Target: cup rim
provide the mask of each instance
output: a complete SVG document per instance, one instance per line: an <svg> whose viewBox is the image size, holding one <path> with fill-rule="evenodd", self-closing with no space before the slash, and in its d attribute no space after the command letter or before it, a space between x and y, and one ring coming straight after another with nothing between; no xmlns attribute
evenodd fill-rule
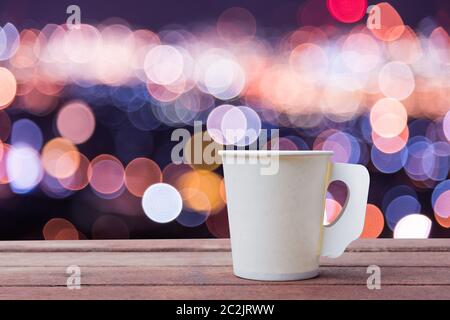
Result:
<svg viewBox="0 0 450 320"><path fill-rule="evenodd" d="M234 156L281 156L330 156L334 154L334 151L320 150L219 150L218 153L221 156L233 155Z"/></svg>

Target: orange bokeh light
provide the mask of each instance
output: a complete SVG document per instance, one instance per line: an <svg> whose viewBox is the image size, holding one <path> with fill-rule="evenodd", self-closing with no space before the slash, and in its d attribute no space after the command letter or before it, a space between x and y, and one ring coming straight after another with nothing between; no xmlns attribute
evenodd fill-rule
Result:
<svg viewBox="0 0 450 320"><path fill-rule="evenodd" d="M436 220L439 224L440 225L445 228L449 229L450 227L450 217L446 218L442 217L435 213L434 216Z"/></svg>
<svg viewBox="0 0 450 320"><path fill-rule="evenodd" d="M376 206L372 204L367 204L366 210L366 214L364 228L360 238L378 238L382 232L384 227L384 218L383 214L380 209Z"/></svg>
<svg viewBox="0 0 450 320"><path fill-rule="evenodd" d="M145 158L136 158L128 164L125 170L125 183L127 188L129 192L138 197L142 197L147 188L153 184L162 182L162 173L159 167L153 160Z"/></svg>
<svg viewBox="0 0 450 320"><path fill-rule="evenodd" d="M79 238L78 232L74 225L66 219L60 218L53 218L46 223L43 229L43 235L45 240L78 240Z"/></svg>
<svg viewBox="0 0 450 320"><path fill-rule="evenodd" d="M7 159L9 152L12 147L8 144L4 144L0 142L0 147L2 155L0 158L0 184L6 184L11 182L8 176L7 171Z"/></svg>
<svg viewBox="0 0 450 320"><path fill-rule="evenodd" d="M222 209L226 205L220 193L221 183L223 179L218 175L216 173L204 170L196 170L194 171L186 172L177 180L177 184L174 186L179 190L183 190L185 191L180 191L183 197L184 203L190 209L198 211L207 211L210 209L212 214L216 213Z"/></svg>
<svg viewBox="0 0 450 320"><path fill-rule="evenodd" d="M393 41L399 38L404 33L405 27L403 20L399 14L393 6L386 2L382 2L377 4L373 6L371 10L369 19L374 18L375 22L379 22L379 25L375 25L370 29L375 37L381 40L386 41ZM379 21L376 21L378 17Z"/></svg>
<svg viewBox="0 0 450 320"><path fill-rule="evenodd" d="M3 109L9 106L13 101L16 95L17 89L17 84L15 76L6 68L0 67L0 109Z"/></svg>
<svg viewBox="0 0 450 320"><path fill-rule="evenodd" d="M219 192L221 197L225 204L227 202L226 193L226 188L225 181L226 180L222 179L220 186Z"/></svg>
<svg viewBox="0 0 450 320"><path fill-rule="evenodd" d="M408 115L406 110L402 103L397 100L389 98L383 98L376 103L373 107L370 113L370 121L373 131L377 133L380 136L386 138L391 138L400 135L404 131L407 124Z"/></svg>
<svg viewBox="0 0 450 320"><path fill-rule="evenodd" d="M56 178L67 178L71 176L75 173L79 166L80 160L80 155L77 149L72 142L66 139L62 138L56 138L49 141L44 147L42 151L41 157L44 168L47 173L52 176Z"/></svg>

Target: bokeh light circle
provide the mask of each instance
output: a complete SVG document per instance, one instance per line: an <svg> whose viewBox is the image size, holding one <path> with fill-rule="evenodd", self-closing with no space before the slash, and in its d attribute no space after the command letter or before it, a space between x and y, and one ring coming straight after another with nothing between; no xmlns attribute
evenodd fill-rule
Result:
<svg viewBox="0 0 450 320"><path fill-rule="evenodd" d="M418 196L415 190L411 187L407 185L401 184L393 186L384 193L381 205L381 209L384 213L385 212L389 204L395 199L400 196L407 195L409 195L417 199Z"/></svg>
<svg viewBox="0 0 450 320"><path fill-rule="evenodd" d="M450 227L450 218L443 218L435 213L434 216L439 225L443 227L444 228L449 229Z"/></svg>
<svg viewBox="0 0 450 320"><path fill-rule="evenodd" d="M173 83L181 77L184 69L184 62L183 57L179 50L173 46L167 45L159 45L150 49L150 50L146 56L144 70L149 80L156 84L163 85L169 85Z"/></svg>
<svg viewBox="0 0 450 320"><path fill-rule="evenodd" d="M394 230L397 223L405 216L419 212L421 212L421 205L418 200L414 197L410 195L403 195L396 198L390 202L385 211L387 223L390 229Z"/></svg>
<svg viewBox="0 0 450 320"><path fill-rule="evenodd" d="M386 64L381 70L379 74L379 86L383 94L387 97L396 99L403 100L407 98L411 95L415 88L415 80L414 75L412 71L409 66L405 63L397 61L393 61Z"/></svg>
<svg viewBox="0 0 450 320"><path fill-rule="evenodd" d="M163 183L159 183L151 186L144 193L142 200L142 206L146 215L152 220L159 223L167 223L176 219L181 213L183 206L182 198L180 194L173 186Z"/></svg>
<svg viewBox="0 0 450 320"><path fill-rule="evenodd" d="M211 211L211 214L217 213L224 208L225 204L220 191L221 185L223 178L216 173L205 170L195 170L193 171L188 171L178 178L175 186L180 192L183 198L185 207L191 210L204 212Z"/></svg>
<svg viewBox="0 0 450 320"><path fill-rule="evenodd" d="M371 24L370 30L374 36L383 41L390 42L397 40L401 37L405 30L405 26L403 21L401 17L394 7L387 2L382 2L377 4L372 7L369 13L369 19L371 23L374 22L374 24Z"/></svg>
<svg viewBox="0 0 450 320"><path fill-rule="evenodd" d="M408 158L408 150L409 149L405 148L398 152L388 154L381 151L374 145L371 150L371 158L372 162L377 169L381 172L387 174L391 174L397 172L403 168Z"/></svg>
<svg viewBox="0 0 450 320"><path fill-rule="evenodd" d="M63 199L68 197L72 195L73 191L66 189L59 181L59 179L53 177L47 174L46 173L40 183L40 188L49 198L56 199Z"/></svg>
<svg viewBox="0 0 450 320"><path fill-rule="evenodd" d="M379 237L383 231L384 225L384 218L383 214L380 209L376 206L372 204L367 204L366 209L366 213L364 227L360 238L374 239Z"/></svg>
<svg viewBox="0 0 450 320"><path fill-rule="evenodd" d="M400 135L405 129L407 125L407 121L408 117L406 110L402 103L395 99L387 98L383 98L376 103L372 108L370 114L370 121L372 128L379 136L387 138L391 138Z"/></svg>
<svg viewBox="0 0 450 320"><path fill-rule="evenodd" d="M121 190L121 189L124 184L124 178L125 174L123 165L117 158L111 155L103 154L98 156L92 160L88 169L88 175L90 178L90 186L96 191L101 194L110 195L114 194Z"/></svg>
<svg viewBox="0 0 450 320"><path fill-rule="evenodd" d="M441 217L444 218L450 218L450 190L448 190L439 195L436 200L433 207L436 214Z"/></svg>
<svg viewBox="0 0 450 320"><path fill-rule="evenodd" d="M70 155L68 157L79 158L79 164L77 168L73 173L73 174L67 177L63 178L59 178L58 180L61 185L68 190L77 191L84 189L89 183L90 179L88 169L89 171L90 162L84 154L79 153L78 155ZM69 151L69 153L78 152L79 151Z"/></svg>
<svg viewBox="0 0 450 320"><path fill-rule="evenodd" d="M0 155L1 153L0 162L0 185L2 185L10 183L10 178L8 175L7 164L7 160L10 152L12 148L11 145L7 144L1 144L0 142Z"/></svg>
<svg viewBox="0 0 450 320"><path fill-rule="evenodd" d="M36 150L40 150L42 146L43 140L43 135L41 130L38 125L34 122L28 119L21 119L14 122L12 127L11 136L11 144L15 145L20 144L24 144L29 146Z"/></svg>
<svg viewBox="0 0 450 320"><path fill-rule="evenodd" d="M432 224L430 219L424 215L418 214L411 214L402 218L396 225L394 231L394 239L425 239L429 237L430 232Z"/></svg>
<svg viewBox="0 0 450 320"><path fill-rule="evenodd" d="M253 144L255 142L256 142L261 132L261 128L262 124L259 116L256 111L248 107L244 106L240 106L236 108L238 108L244 115L246 119L246 123L245 134L241 140L237 141L236 145L241 147Z"/></svg>
<svg viewBox="0 0 450 320"><path fill-rule="evenodd" d="M355 72L364 73L373 71L380 63L382 53L380 47L375 39L371 36L362 32L350 34L346 39L343 45L342 52L342 58L347 67Z"/></svg>
<svg viewBox="0 0 450 320"><path fill-rule="evenodd" d="M236 43L241 43L250 41L254 37L256 33L256 22L255 18L249 10L239 7L233 7L224 11L220 16L217 22L217 29L218 33L222 38L228 42Z"/></svg>
<svg viewBox="0 0 450 320"><path fill-rule="evenodd" d="M372 131L371 136L372 141L375 147L384 153L388 154L392 154L397 153L404 149L408 141L409 137L409 130L408 126L405 126L405 129L398 135L391 137L383 137L379 135L374 131Z"/></svg>
<svg viewBox="0 0 450 320"><path fill-rule="evenodd" d="M61 218L53 218L46 223L42 231L45 240L78 240L79 236L78 232L75 226L69 221L65 219Z"/></svg>
<svg viewBox="0 0 450 320"><path fill-rule="evenodd" d="M429 178L426 174L424 162L427 158L431 143L427 138L421 136L417 136L410 139L407 144L408 152L408 158L406 163L404 167L407 174L412 178L417 181L423 181Z"/></svg>
<svg viewBox="0 0 450 320"><path fill-rule="evenodd" d="M0 109L3 109L9 106L15 98L17 90L17 84L15 76L6 68L0 67Z"/></svg>
<svg viewBox="0 0 450 320"><path fill-rule="evenodd" d="M366 13L368 4L366 0L327 0L327 6L329 11L333 17L337 20L341 22L348 23L354 23L362 19Z"/></svg>
<svg viewBox="0 0 450 320"><path fill-rule="evenodd" d="M221 164L222 160L218 153L218 151L223 149L223 145L219 144L212 139L207 131L202 131L193 134L184 146L183 150L183 157L184 163L189 164L192 168L197 169L204 170L213 171L218 168Z"/></svg>
<svg viewBox="0 0 450 320"><path fill-rule="evenodd" d="M326 138L322 145L322 150L333 151L332 161L338 163L358 163L360 158L361 152L359 144L352 135L348 134L344 132L337 132L332 134Z"/></svg>
<svg viewBox="0 0 450 320"><path fill-rule="evenodd" d="M323 221L324 226L326 226L330 225L340 216L342 208L341 204L337 201L331 198L326 198L325 208L324 223Z"/></svg>
<svg viewBox="0 0 450 320"><path fill-rule="evenodd" d="M246 79L244 71L240 65L231 59L223 58L219 59L216 59L209 64L204 73L204 77L203 81L208 93L221 100L228 100L236 97L241 93L244 88Z"/></svg>
<svg viewBox="0 0 450 320"><path fill-rule="evenodd" d="M183 189L180 192L184 202L185 201L194 195L197 197L197 201L202 202L202 208L199 210L194 210L184 207L182 213L177 217L176 221L183 226L191 228L196 227L204 223L207 219L211 212L211 209L209 205L209 200L205 194L197 190Z"/></svg>
<svg viewBox="0 0 450 320"><path fill-rule="evenodd" d="M445 116L442 124L444 133L446 138L447 138L448 142L450 142L450 111L448 111Z"/></svg>
<svg viewBox="0 0 450 320"><path fill-rule="evenodd" d="M62 137L67 139L76 144L80 144L86 142L93 134L95 127L95 118L92 111L84 102L78 101L74 101L65 105L59 112L57 116L56 123L57 128Z"/></svg>
<svg viewBox="0 0 450 320"><path fill-rule="evenodd" d="M234 109L235 107L229 104L225 104L217 107L211 111L207 119L207 129L209 134L214 141L220 144L226 144L226 140L222 130L222 121L227 112Z"/></svg>
<svg viewBox="0 0 450 320"><path fill-rule="evenodd" d="M431 201L435 214L440 217L444 219L450 218L450 180L445 180L437 185L433 191Z"/></svg>
<svg viewBox="0 0 450 320"><path fill-rule="evenodd" d="M10 181L10 185L13 192L20 194L24 194L29 192L35 188L39 183L43 176L42 164L37 151L30 147L25 145L16 145L11 148L8 153L6 163L7 174Z"/></svg>
<svg viewBox="0 0 450 320"><path fill-rule="evenodd" d="M138 197L142 197L144 193L151 185L162 182L162 174L161 170L157 164L153 160L146 158L140 158L135 159L128 164L125 170L125 183L127 188L130 193Z"/></svg>
<svg viewBox="0 0 450 320"><path fill-rule="evenodd" d="M289 58L290 66L294 72L296 72L301 78L304 81L315 83L325 78L326 77L329 65L328 57L323 49L318 45L310 43L303 43L294 48L291 53Z"/></svg>
<svg viewBox="0 0 450 320"><path fill-rule="evenodd" d="M422 165L424 170L424 174L430 179L437 181L441 181L446 179L450 171L450 145L446 142L439 141L433 143L428 146L428 150L424 154L424 156Z"/></svg>
<svg viewBox="0 0 450 320"><path fill-rule="evenodd" d="M247 119L244 113L238 108L234 107L225 113L222 119L221 126L221 130L225 139L225 144L230 145L234 145L238 143L245 138L246 134L247 123Z"/></svg>
<svg viewBox="0 0 450 320"><path fill-rule="evenodd" d="M65 178L69 177L74 174L77 169L79 165L80 159L78 150L72 142L66 139L62 138L55 138L46 143L42 151L41 157L44 168L47 173L56 178Z"/></svg>
<svg viewBox="0 0 450 320"><path fill-rule="evenodd" d="M18 49L19 49L21 40L19 32L13 23L8 22L1 28L0 26L0 38L3 38L3 40L0 39L0 44L2 44L0 51L0 61L4 61L12 58L16 54Z"/></svg>
<svg viewBox="0 0 450 320"><path fill-rule="evenodd" d="M185 227L192 228L197 227L201 225L207 220L208 216L208 214L203 212L195 212L184 210L182 212L176 219L177 222Z"/></svg>

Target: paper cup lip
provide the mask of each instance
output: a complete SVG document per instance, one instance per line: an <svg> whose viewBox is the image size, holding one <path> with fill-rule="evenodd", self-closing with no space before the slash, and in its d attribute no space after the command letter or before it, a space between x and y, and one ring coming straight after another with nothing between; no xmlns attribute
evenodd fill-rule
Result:
<svg viewBox="0 0 450 320"><path fill-rule="evenodd" d="M218 152L220 156L260 156L258 157L265 156L331 156L335 153L333 151L319 150L219 150Z"/></svg>

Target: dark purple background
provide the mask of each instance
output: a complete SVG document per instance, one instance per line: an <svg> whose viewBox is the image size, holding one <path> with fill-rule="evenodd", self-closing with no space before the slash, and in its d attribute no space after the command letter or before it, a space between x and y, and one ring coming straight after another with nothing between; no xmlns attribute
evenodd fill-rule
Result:
<svg viewBox="0 0 450 320"><path fill-rule="evenodd" d="M169 24L180 24L187 25L198 22L213 21L217 19L221 12L230 7L237 6L243 7L251 11L256 18L260 26L275 28L283 28L297 26L297 12L299 5L305 2L304 0L111 0L0 0L0 20L9 20L16 24L31 27L41 27L47 23L64 23L66 19L66 8L73 3L80 6L82 10L82 21L88 23L95 23L111 17L121 17L137 27L143 27L157 29ZM388 0L390 4L394 6L401 15L405 23L414 26L423 18L430 15L437 16L446 14L448 19L450 8L450 1L446 0ZM379 3L383 1L368 0L369 5ZM441 19L441 24L445 22Z"/></svg>

